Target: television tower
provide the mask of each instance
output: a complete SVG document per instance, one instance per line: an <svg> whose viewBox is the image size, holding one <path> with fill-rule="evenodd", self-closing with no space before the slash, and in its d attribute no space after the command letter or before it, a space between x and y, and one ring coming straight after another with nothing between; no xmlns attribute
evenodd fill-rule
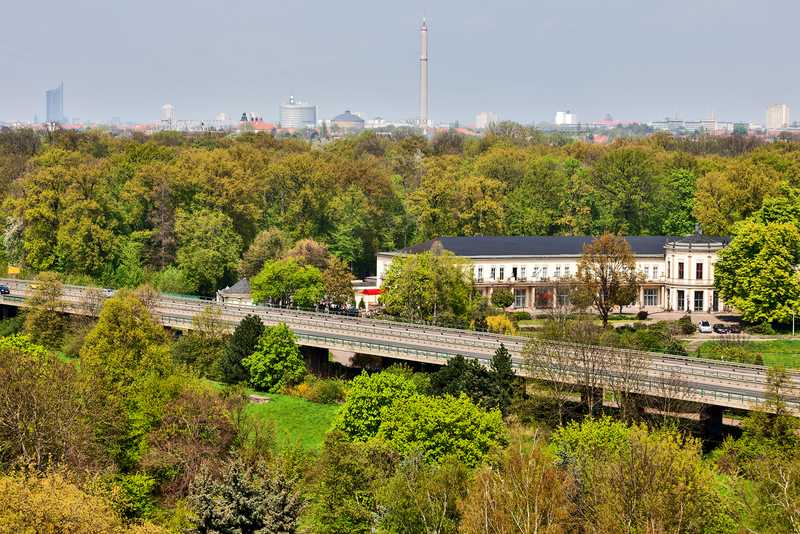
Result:
<svg viewBox="0 0 800 534"><path fill-rule="evenodd" d="M428 124L428 27L425 19L423 19L420 31L421 39L420 72L420 127L427 132Z"/></svg>

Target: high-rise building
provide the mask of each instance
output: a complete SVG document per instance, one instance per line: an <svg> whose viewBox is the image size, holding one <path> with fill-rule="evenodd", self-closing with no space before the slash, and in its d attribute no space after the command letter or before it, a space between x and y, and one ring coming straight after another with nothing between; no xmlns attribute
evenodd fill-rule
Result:
<svg viewBox="0 0 800 534"><path fill-rule="evenodd" d="M555 118L555 123L557 126L568 125L573 125L577 123L577 119L575 115L568 110L566 111L557 111Z"/></svg>
<svg viewBox="0 0 800 534"><path fill-rule="evenodd" d="M57 88L51 89L46 91L46 120L49 124L50 122L59 123L65 122L63 104L63 81Z"/></svg>
<svg viewBox="0 0 800 534"><path fill-rule="evenodd" d="M287 103L281 104L280 109L280 124L281 128L293 129L312 128L316 127L316 106L312 104L297 101L291 95Z"/></svg>
<svg viewBox="0 0 800 534"><path fill-rule="evenodd" d="M790 110L787 104L775 104L769 106L767 110L766 127L769 130L785 128L789 126L790 120Z"/></svg>
<svg viewBox="0 0 800 534"><path fill-rule="evenodd" d="M161 108L161 126L166 129L171 129L175 124L175 107L171 104L164 104Z"/></svg>
<svg viewBox="0 0 800 534"><path fill-rule="evenodd" d="M428 80L428 28L425 18L423 20L420 31L421 46L420 63L420 127L427 129L429 122Z"/></svg>
<svg viewBox="0 0 800 534"><path fill-rule="evenodd" d="M488 128L489 126L498 122L498 117L495 113L489 112L481 112L476 115L475 124L476 129L481 130Z"/></svg>

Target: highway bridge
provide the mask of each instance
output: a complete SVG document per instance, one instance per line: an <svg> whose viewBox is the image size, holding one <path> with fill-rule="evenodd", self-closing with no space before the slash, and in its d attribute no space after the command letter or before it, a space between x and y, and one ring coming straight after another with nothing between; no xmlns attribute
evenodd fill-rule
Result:
<svg viewBox="0 0 800 534"><path fill-rule="evenodd" d="M221 303L195 298L161 294L152 303L151 310L164 326L182 330L193 329L193 317L209 306L219 307L222 319L232 328L248 314L259 315L266 325L284 323L293 331L301 345L330 350L339 359L359 354L442 365L456 355L473 358L486 365L501 343L510 351L517 375L603 389L624 389L629 393L658 398L692 402L717 408L721 418L721 408L751 409L763 405L767 397L767 367L656 353L542 341L536 342L536 359L524 356L530 338L447 328L254 305ZM62 297L69 313L96 315L108 292L84 286L64 285ZM26 305L26 299L32 295L31 280L0 279L12 292L0 297L0 304L17 307ZM800 374L792 372L786 389L787 409L800 415Z"/></svg>

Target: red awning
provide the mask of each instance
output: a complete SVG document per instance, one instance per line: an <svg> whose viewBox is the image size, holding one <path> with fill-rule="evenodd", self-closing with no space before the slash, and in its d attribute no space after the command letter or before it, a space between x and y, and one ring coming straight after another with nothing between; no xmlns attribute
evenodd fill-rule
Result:
<svg viewBox="0 0 800 534"><path fill-rule="evenodd" d="M382 292L382 290L378 288L373 289L369 288L371 289L366 289L362 290L362 294L365 295L380 295Z"/></svg>

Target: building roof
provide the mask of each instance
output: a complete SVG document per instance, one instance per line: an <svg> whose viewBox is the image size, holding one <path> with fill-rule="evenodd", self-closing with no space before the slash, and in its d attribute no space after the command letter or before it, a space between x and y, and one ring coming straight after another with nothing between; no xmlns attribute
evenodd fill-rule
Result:
<svg viewBox="0 0 800 534"><path fill-rule="evenodd" d="M365 121L360 117L353 114L348 110L341 114L336 116L333 120L335 122L358 122L362 123Z"/></svg>
<svg viewBox="0 0 800 534"><path fill-rule="evenodd" d="M237 282L232 286L220 291L221 293L226 294L251 294L251 288L249 280L247 278L243 278Z"/></svg>
<svg viewBox="0 0 800 534"><path fill-rule="evenodd" d="M413 254L428 251L438 242L442 248L458 256L469 257L502 257L507 256L518 257L541 256L580 256L583 252L583 247L595 240L594 236L476 236L474 237L441 237L392 252L396 254ZM728 238L705 236L674 237L668 236L625 236L635 255L644 256L659 256L664 254L664 247L669 242L677 242L681 243L701 238L706 239L701 243L720 242L727 243Z"/></svg>

